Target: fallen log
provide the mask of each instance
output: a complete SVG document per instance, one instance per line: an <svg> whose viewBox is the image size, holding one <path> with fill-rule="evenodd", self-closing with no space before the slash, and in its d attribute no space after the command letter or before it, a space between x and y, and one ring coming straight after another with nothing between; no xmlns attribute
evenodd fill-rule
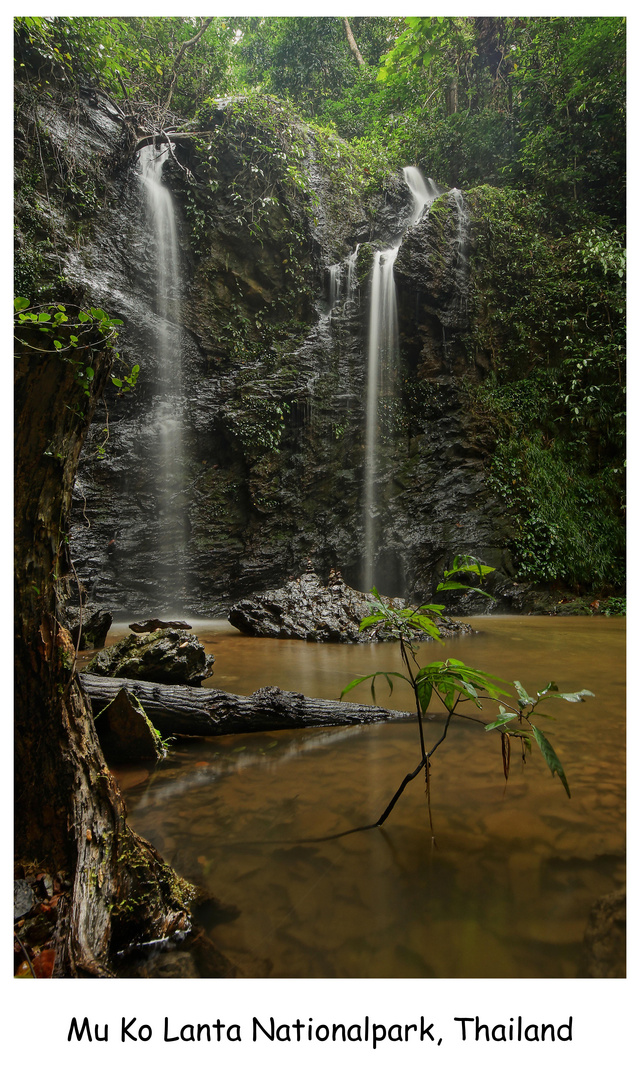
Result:
<svg viewBox="0 0 643 1080"><path fill-rule="evenodd" d="M123 687L139 700L154 727L165 737L172 735L218 735L313 727L349 725L407 720L410 714L364 704L309 698L300 693L284 691L275 686L263 687L250 696L233 695L217 689L199 688L180 685L167 685L121 678L113 678L81 673L80 680L90 699L95 716L108 705Z"/></svg>

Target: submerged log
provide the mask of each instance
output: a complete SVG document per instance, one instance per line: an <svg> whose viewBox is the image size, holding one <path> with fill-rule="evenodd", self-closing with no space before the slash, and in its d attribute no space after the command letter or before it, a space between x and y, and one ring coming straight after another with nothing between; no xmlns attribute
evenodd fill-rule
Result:
<svg viewBox="0 0 643 1080"><path fill-rule="evenodd" d="M284 691L276 687L264 687L247 697L235 695L216 689L164 685L148 682L98 676L82 673L80 679L96 713L112 701L123 687L138 699L155 728L165 737L172 735L218 735L312 727L362 724L407 719L408 713L389 710L373 705L309 698L299 693Z"/></svg>

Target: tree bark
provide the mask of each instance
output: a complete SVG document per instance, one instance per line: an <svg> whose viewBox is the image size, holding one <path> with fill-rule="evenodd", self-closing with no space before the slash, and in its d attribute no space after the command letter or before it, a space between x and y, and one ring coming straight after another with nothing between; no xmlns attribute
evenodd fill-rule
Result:
<svg viewBox="0 0 643 1080"><path fill-rule="evenodd" d="M324 726L338 726L408 719L408 713L390 711L377 706L310 698L298 693L287 692L275 687L264 687L247 697L234 695L215 689L163 685L149 682L82 674L80 680L96 714L112 701L123 686L138 699L153 725L166 737L170 735L217 735Z"/></svg>
<svg viewBox="0 0 643 1080"><path fill-rule="evenodd" d="M447 114L450 115L457 113L458 109L458 82L457 77L454 76L450 81L446 93Z"/></svg>
<svg viewBox="0 0 643 1080"><path fill-rule="evenodd" d="M356 43L349 21L347 17L343 17L343 21L347 38L348 40L349 46L359 66L366 64Z"/></svg>
<svg viewBox="0 0 643 1080"><path fill-rule="evenodd" d="M70 896L58 905L55 976L110 976L113 951L137 940L155 939L191 927L187 901L192 889L177 876L152 847L128 828L123 801L106 765L98 742L89 703L75 673L73 643L57 617L57 593L70 567L67 536L72 487L81 447L95 404L105 387L111 366L111 355L99 346L63 356L43 350L43 334L23 328L15 382L15 705L15 855L22 864L42 867L72 881ZM88 397L77 375L90 362L95 372Z"/></svg>

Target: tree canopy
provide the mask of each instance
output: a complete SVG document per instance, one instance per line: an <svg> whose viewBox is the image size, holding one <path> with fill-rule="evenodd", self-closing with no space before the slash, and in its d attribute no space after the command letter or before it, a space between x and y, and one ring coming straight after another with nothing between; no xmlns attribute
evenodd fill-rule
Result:
<svg viewBox="0 0 643 1080"><path fill-rule="evenodd" d="M624 221L625 103L625 19L621 17L282 17L268 16L215 18L142 16L138 17L22 17L16 20L21 45L40 57L43 76L51 69L71 80L96 81L122 105L133 111L147 105L192 118L205 101L228 94L257 91L289 98L298 112L335 130L388 169L413 161L437 181L464 187L481 183L516 186L546 194L562 218L577 218L587 211L621 225Z"/></svg>

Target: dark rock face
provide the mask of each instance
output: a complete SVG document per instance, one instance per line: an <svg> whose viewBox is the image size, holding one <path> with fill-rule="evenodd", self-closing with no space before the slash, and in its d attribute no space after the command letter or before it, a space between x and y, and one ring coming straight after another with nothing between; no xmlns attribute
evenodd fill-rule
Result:
<svg viewBox="0 0 643 1080"><path fill-rule="evenodd" d="M227 617L233 626L248 635L281 638L294 638L320 642L362 642L382 638L382 632L375 627L366 632L360 632L360 621L370 614L369 595L353 589L346 585L338 571L332 570L326 587L315 572L309 571L280 589L256 595L252 599L243 600L232 608ZM459 633L471 633L471 627L446 618L437 618L436 622L443 636L453 636ZM403 599L385 599L389 605L401 609L407 605Z"/></svg>
<svg viewBox="0 0 643 1080"><path fill-rule="evenodd" d="M99 649L104 646L107 634L112 624L112 613L98 608L83 608L82 625L78 618L70 621L68 627L75 646L82 650Z"/></svg>
<svg viewBox="0 0 643 1080"><path fill-rule="evenodd" d="M211 675L214 658L206 652L195 636L184 631L163 629L145 634L132 634L116 644L100 652L90 661L85 670L95 675L140 679L172 685L179 684L198 686Z"/></svg>
<svg viewBox="0 0 643 1080"><path fill-rule="evenodd" d="M351 585L361 581L364 540L364 441L370 274L374 252L399 236L411 199L401 175L393 176L380 196L347 194L346 177L353 167L338 140L330 154L307 128L284 122L276 105L266 103L274 115L264 125L247 110L242 121L231 121L229 101L212 108L212 141L177 140L176 157L198 181L192 185L174 160L165 165L163 177L175 200L183 289L177 343L183 362L177 393L184 426L179 462L183 485L173 494L171 531L186 539L170 557L158 521L163 486L155 442L158 366L154 334L159 322L153 253L140 182L133 157L110 172L108 147L117 147L122 133L110 105L87 101L77 122L63 116L48 125L57 150L104 161L101 202L65 256L65 274L71 288L125 321L118 348L126 365L141 364L136 393L120 395L112 388L106 397L108 417L98 417L86 444L75 490L76 517L71 543L74 562L92 603L121 617L152 609L164 615L224 615L234 602L287 581L310 556L324 575L338 565ZM374 584L385 594L426 601L455 553L471 552L499 570L492 588L505 609L521 605L511 585L511 525L485 484L484 445L468 414L460 386L461 378L481 379L489 361L470 347L469 248L475 241L475 221L469 228L466 198L452 191L441 196L402 240L396 265L401 354L395 397L381 402ZM274 139L276 130L282 149L255 164L249 148ZM328 288L330 266L339 266L339 297L331 310ZM282 160L299 163L301 184L293 186ZM349 257L359 243L352 292L348 295Z"/></svg>

